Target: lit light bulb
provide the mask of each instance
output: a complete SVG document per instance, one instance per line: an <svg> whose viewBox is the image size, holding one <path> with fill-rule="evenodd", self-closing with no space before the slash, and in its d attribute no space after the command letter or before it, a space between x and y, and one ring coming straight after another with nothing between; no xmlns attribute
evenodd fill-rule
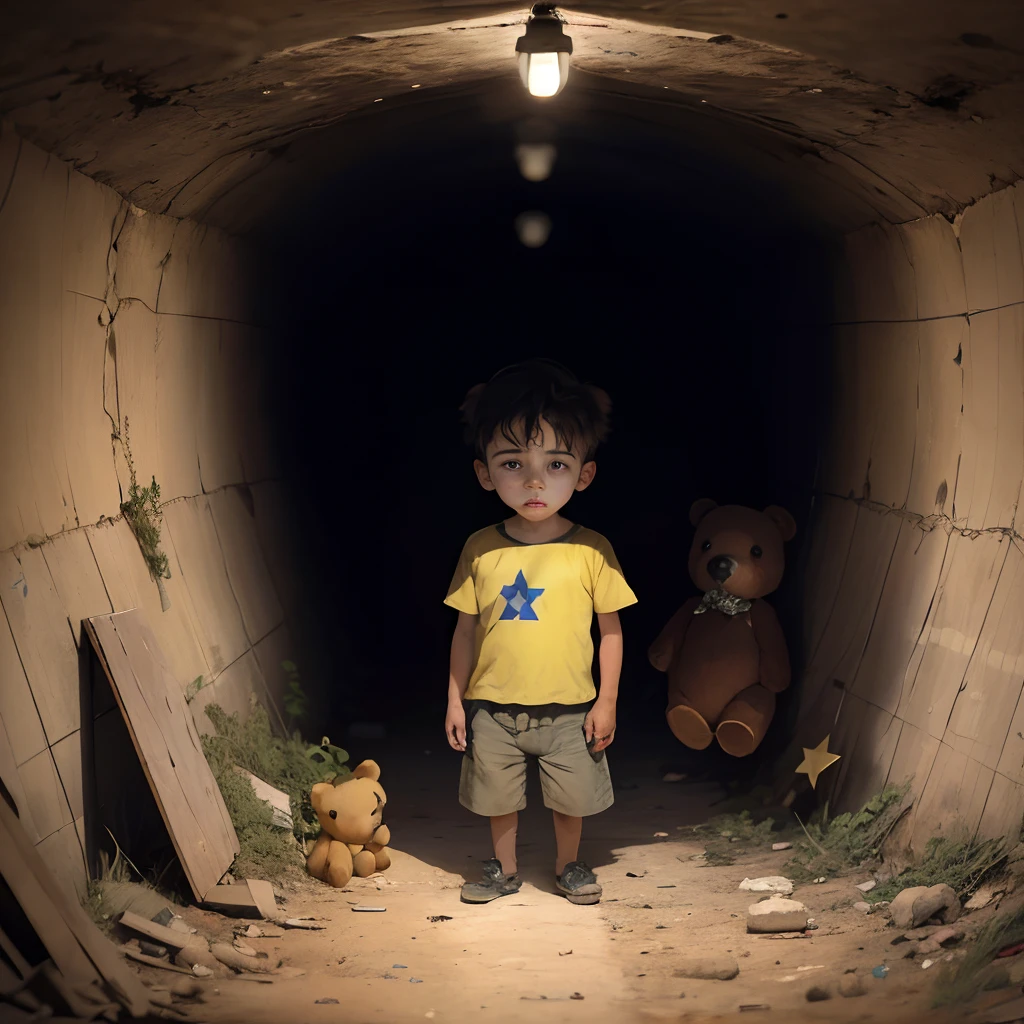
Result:
<svg viewBox="0 0 1024 1024"><path fill-rule="evenodd" d="M573 48L571 38L563 33L562 22L556 14L554 5L549 3L536 3L533 8L523 36L518 38L516 43L521 77L529 92L534 97L549 98L558 94L565 85L568 76L569 58Z"/></svg>
<svg viewBox="0 0 1024 1024"><path fill-rule="evenodd" d="M530 94L536 97L549 97L554 95L559 91L560 83L560 77L558 55L552 52L528 55L529 64L527 85Z"/></svg>

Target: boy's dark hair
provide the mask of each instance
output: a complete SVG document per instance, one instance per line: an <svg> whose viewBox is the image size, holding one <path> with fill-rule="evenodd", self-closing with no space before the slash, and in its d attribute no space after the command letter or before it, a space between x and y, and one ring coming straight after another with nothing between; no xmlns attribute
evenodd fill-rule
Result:
<svg viewBox="0 0 1024 1024"><path fill-rule="evenodd" d="M542 417L550 423L558 440L570 450L582 450L584 462L592 458L599 443L605 439L609 430L610 398L602 389L581 382L565 367L548 359L533 359L501 369L485 384L479 384L470 389L461 407L466 428L466 440L481 460L485 459L486 447L498 432L516 447L524 447L536 434ZM521 422L525 437L516 437L515 426Z"/></svg>

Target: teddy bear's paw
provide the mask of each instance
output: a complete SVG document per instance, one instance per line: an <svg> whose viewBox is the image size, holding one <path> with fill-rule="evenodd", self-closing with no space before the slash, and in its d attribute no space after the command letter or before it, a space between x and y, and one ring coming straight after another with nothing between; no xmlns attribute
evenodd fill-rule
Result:
<svg viewBox="0 0 1024 1024"><path fill-rule="evenodd" d="M716 737L721 748L727 753L736 757L744 757L752 753L758 745L759 739L748 725L739 721L726 721L721 722L716 731Z"/></svg>
<svg viewBox="0 0 1024 1024"><path fill-rule="evenodd" d="M669 727L677 739L687 747L697 750L702 750L708 747L712 741L713 737L712 731L702 716L693 708L685 704L681 704L669 709L666 716Z"/></svg>

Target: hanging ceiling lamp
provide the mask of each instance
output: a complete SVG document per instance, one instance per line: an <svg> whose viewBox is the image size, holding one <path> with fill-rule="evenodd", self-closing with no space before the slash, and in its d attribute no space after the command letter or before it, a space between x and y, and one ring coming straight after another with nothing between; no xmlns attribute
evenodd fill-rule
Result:
<svg viewBox="0 0 1024 1024"><path fill-rule="evenodd" d="M517 39L516 50L518 54L520 74L531 95L538 97L550 97L560 93L568 77L569 59L573 49L572 39L563 33L561 20L556 13L554 4L538 3L533 6L530 20L526 23L526 33Z"/></svg>

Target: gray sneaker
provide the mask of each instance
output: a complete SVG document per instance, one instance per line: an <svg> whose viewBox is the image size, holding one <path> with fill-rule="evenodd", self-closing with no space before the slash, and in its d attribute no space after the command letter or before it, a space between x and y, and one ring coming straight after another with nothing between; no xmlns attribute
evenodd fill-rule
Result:
<svg viewBox="0 0 1024 1024"><path fill-rule="evenodd" d="M599 903L603 889L598 882L595 874L584 862L577 860L566 865L561 875L555 879L558 888L566 897L569 902L582 905L589 905Z"/></svg>
<svg viewBox="0 0 1024 1024"><path fill-rule="evenodd" d="M502 870L500 861L491 858L483 863L483 880L479 882L465 883L461 890L461 901L468 903L486 903L500 897L519 892L522 883L517 874L505 875Z"/></svg>

